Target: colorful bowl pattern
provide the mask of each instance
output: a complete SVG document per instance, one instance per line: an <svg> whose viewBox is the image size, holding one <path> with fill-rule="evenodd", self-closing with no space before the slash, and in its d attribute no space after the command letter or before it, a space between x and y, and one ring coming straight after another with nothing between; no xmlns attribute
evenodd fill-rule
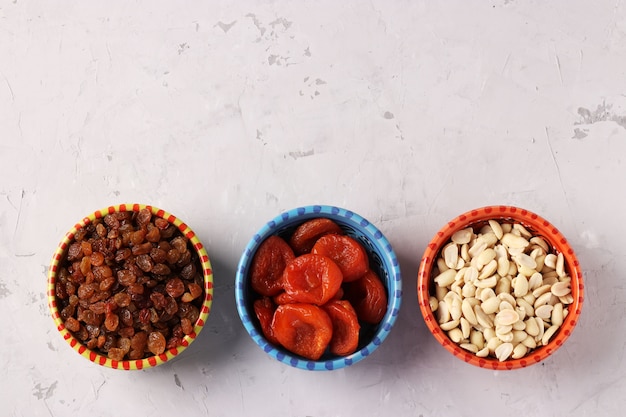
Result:
<svg viewBox="0 0 626 417"><path fill-rule="evenodd" d="M83 219L72 227L59 244L54 254L49 268L47 293L48 303L54 322L61 335L74 350L85 358L99 365L115 369L134 370L149 368L157 366L168 361L182 353L196 338L202 329L210 313L213 297L213 274L210 261L205 248L191 228L173 215L163 210L152 206L139 204L120 204L96 211ZM63 258L77 231L97 219L118 211L132 211L137 212L144 208L148 208L154 216L163 218L178 228L191 242L199 257L203 272L205 298L203 302L199 317L191 334L184 336L182 345L165 351L163 354L138 360L126 360L120 361L112 360L87 348L66 329L60 315L56 302L55 285L58 267Z"/></svg>
<svg viewBox="0 0 626 417"><path fill-rule="evenodd" d="M364 359L377 349L389 334L396 320L401 303L402 285L399 263L391 245L380 230L367 220L352 211L332 206L312 205L297 208L284 212L268 222L254 235L246 247L240 259L236 273L235 294L238 312L245 329L257 345L271 357L282 363L305 370L335 370L354 364ZM247 276L251 261L260 244L271 235L289 236L297 226L307 220L320 217L332 219L350 236L358 240L367 250L370 256L370 265L379 276L385 285L388 293L388 304L386 313L381 323L369 330L361 341L356 352L344 357L324 356L318 361L309 360L296 355L280 347L270 344L265 338L262 333L252 307L253 299Z"/></svg>
<svg viewBox="0 0 626 417"><path fill-rule="evenodd" d="M571 334L580 316L584 298L583 274L578 260L573 250L565 238L556 227L538 215L527 210L510 206L488 206L464 213L449 222L435 235L426 248L419 268L417 284L417 292L419 305L426 324L428 328L435 338L444 348L458 358L477 367L495 370L508 370L526 367L541 362L557 350ZM519 222L533 234L543 237L554 250L563 253L567 270L571 277L571 287L573 302L569 307L569 313L561 327L547 345L537 348L521 359L512 359L501 362L494 358L480 358L461 348L449 339L445 332L441 329L430 307L429 300L430 290L432 283L431 272L441 248L447 243L455 231L472 226L482 226L492 219L502 221Z"/></svg>

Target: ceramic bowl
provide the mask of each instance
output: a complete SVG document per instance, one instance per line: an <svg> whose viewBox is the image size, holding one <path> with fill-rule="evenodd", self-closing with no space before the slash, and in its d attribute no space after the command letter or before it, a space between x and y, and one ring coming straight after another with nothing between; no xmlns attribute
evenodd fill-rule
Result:
<svg viewBox="0 0 626 417"><path fill-rule="evenodd" d="M574 251L560 231L548 221L536 214L522 208L507 206L489 206L469 211L451 220L440 229L427 246L420 264L417 283L417 293L420 309L426 324L433 336L445 349L456 357L477 367L495 370L508 370L526 367L540 362L552 355L568 339L575 327L580 316L584 298L583 273ZM492 219L504 223L520 223L534 236L539 236L546 241L551 252L559 252L563 254L565 270L571 278L570 282L572 301L567 307L568 313L560 327L547 344L531 349L522 357L500 361L493 357L478 357L473 353L462 348L449 337L448 333L441 328L436 316L433 312L429 300L435 293L434 272L437 268L437 260L442 250L451 240L452 235L457 231L471 227L476 233Z"/></svg>
<svg viewBox="0 0 626 417"><path fill-rule="evenodd" d="M263 225L252 237L241 256L236 273L235 288L236 303L239 315L246 330L255 343L271 357L282 363L305 370L334 370L347 367L363 360L374 352L388 336L396 320L401 303L402 285L400 267L395 253L390 243L379 229L373 224L354 212L338 207L322 205L312 205L297 208L283 212ZM345 234L359 241L368 253L371 268L380 277L387 291L387 310L381 322L374 326L361 326L358 349L348 356L333 356L327 352L317 361L309 360L294 354L279 346L272 344L264 337L252 306L256 296L250 285L249 273L252 260L261 243L271 235L277 235L287 239L299 225L306 221L315 218L329 218L339 225Z"/></svg>
<svg viewBox="0 0 626 417"><path fill-rule="evenodd" d="M78 354L96 364L115 369L132 370L151 368L167 362L181 354L196 338L202 329L210 313L213 296L213 275L210 260L204 247L191 228L174 215L153 206L138 204L122 204L108 207L94 212L79 221L68 231L59 244L54 254L49 268L47 290L48 304L56 327L60 334ZM81 235L98 223L104 224L104 219L107 215L119 212L129 212L134 216L145 208L151 212L152 220L159 218L165 219L168 223L162 223L163 227L174 226L187 241L187 247L197 265L196 272L198 286L200 286L200 274L202 278L202 286L203 292L192 302L197 308L191 317L198 317L192 324L193 328L181 337L177 346L169 348L159 354L146 353L147 356L140 359L131 359L116 360L109 358L107 353L94 346L92 350L72 332L67 329L65 321L69 316L61 311L67 303L68 295L62 295L60 274L62 270L72 263L67 261L69 248L76 240L77 235ZM120 286L116 289L112 287L111 292L126 292L127 288ZM104 262L115 269L114 260L109 259ZM115 306L113 312L119 311L119 307ZM139 302L133 299L133 306ZM146 304L147 311L152 306ZM145 277L152 275L146 272ZM147 296L143 300L150 300ZM144 287L149 288L148 283ZM59 298L64 296L65 300ZM105 327L103 323L99 326ZM78 283L74 286L79 287Z"/></svg>

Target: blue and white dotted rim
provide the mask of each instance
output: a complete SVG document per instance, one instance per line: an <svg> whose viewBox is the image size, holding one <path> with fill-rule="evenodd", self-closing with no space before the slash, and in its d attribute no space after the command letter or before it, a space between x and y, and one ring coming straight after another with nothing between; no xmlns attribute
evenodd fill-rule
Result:
<svg viewBox="0 0 626 417"><path fill-rule="evenodd" d="M401 274L398 260L392 246L380 230L367 220L352 211L332 206L318 205L300 207L284 212L265 224L253 237L247 245L240 259L236 273L235 290L236 306L243 325L256 344L272 357L281 362L294 367L307 370L331 370L343 368L363 360L381 345L390 332L397 318L401 304L402 288ZM258 247L262 241L271 235L276 234L286 228L316 217L327 217L332 219L340 225L356 229L365 238L370 242L378 254L384 270L389 271L390 275L380 275L385 282L388 293L388 303L387 310L372 339L367 345L350 355L331 359L316 361L308 360L292 354L286 350L277 348L268 342L254 324L254 319L250 317L245 301L248 289L246 284L247 268Z"/></svg>

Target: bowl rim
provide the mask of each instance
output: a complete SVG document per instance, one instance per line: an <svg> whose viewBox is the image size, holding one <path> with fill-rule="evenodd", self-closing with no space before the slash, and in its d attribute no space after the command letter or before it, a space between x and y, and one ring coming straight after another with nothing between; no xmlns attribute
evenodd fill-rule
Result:
<svg viewBox="0 0 626 417"><path fill-rule="evenodd" d="M418 303L424 320L430 332L438 342L449 352L459 359L477 367L495 370L509 370L523 368L541 362L556 351L572 333L579 319L584 299L584 289L583 276L580 264L571 246L559 230L544 218L528 210L514 206L492 205L470 210L456 217L443 226L434 236L425 249L418 271L417 289ZM553 249L563 253L566 266L572 281L571 286L573 301L568 308L570 312L560 328L551 339L547 345L537 348L523 358L506 360L502 362L494 358L480 358L461 348L449 339L445 332L441 330L430 307L429 298L429 283L432 282L430 275L441 247L448 242L453 233L457 230L484 222L491 219L515 221L520 223L531 231L542 236Z"/></svg>
<svg viewBox="0 0 626 417"><path fill-rule="evenodd" d="M402 281L399 263L396 255L390 243L380 230L372 223L361 216L347 209L328 205L309 205L286 210L261 226L259 230L254 234L244 249L238 264L235 281L235 295L237 310L243 325L247 332L256 344L271 357L280 362L299 369L318 371L335 370L349 366L361 361L371 354L388 336L397 318L401 304L402 288ZM315 361L309 360L272 345L255 326L255 318L251 317L246 309L247 277L247 267L259 246L267 237L280 231L281 227L293 226L307 220L318 217L330 218L341 224L358 228L374 245L380 253L381 260L388 271L390 284L385 283L388 295L387 310L372 339L369 343L350 355Z"/></svg>
<svg viewBox="0 0 626 417"><path fill-rule="evenodd" d="M158 366L178 356L195 340L202 329L210 313L213 299L213 272L210 260L205 248L193 230L179 218L170 213L155 206L135 203L112 205L93 212L76 223L62 238L55 251L48 269L47 282L47 296L48 306L57 330L69 345L79 354L90 361L102 366L114 369L129 370L139 370ZM203 272L204 289L205 295L198 319L194 325L192 333L184 336L181 345L167 350L162 354L136 360L127 360L117 361L109 358L88 348L66 329L57 306L55 288L57 272L64 255L78 230L107 215L115 212L128 211L137 212L145 208L149 209L154 216L163 218L178 228L183 235L188 238L199 257Z"/></svg>

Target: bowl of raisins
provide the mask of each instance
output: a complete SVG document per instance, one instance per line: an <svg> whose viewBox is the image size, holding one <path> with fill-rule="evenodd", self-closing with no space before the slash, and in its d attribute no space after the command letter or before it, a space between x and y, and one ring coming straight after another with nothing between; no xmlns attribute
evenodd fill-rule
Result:
<svg viewBox="0 0 626 417"><path fill-rule="evenodd" d="M96 211L76 223L66 234L55 251L48 272L48 303L55 325L62 336L77 353L96 364L115 369L134 370L158 366L178 356L196 339L210 313L213 295L213 275L210 260L204 247L192 229L175 216L154 206L138 204L121 204Z"/></svg>
<svg viewBox="0 0 626 417"><path fill-rule="evenodd" d="M579 319L584 299L584 289L582 269L573 249L560 231L544 218L526 209L502 205L477 208L459 215L444 225L432 239L425 249L418 272L417 291L419 306L427 326L437 342L455 357L477 367L492 370L511 370L527 367L545 360L560 348L572 333Z"/></svg>
<svg viewBox="0 0 626 417"><path fill-rule="evenodd" d="M254 342L271 357L284 364L304 370L321 371L341 369L361 361L373 353L388 336L396 320L400 308L402 291L401 273L396 255L389 241L375 225L352 211L333 206L312 205L297 208L284 212L264 224L248 243L239 261L235 282L235 294L238 313L245 329Z"/></svg>

